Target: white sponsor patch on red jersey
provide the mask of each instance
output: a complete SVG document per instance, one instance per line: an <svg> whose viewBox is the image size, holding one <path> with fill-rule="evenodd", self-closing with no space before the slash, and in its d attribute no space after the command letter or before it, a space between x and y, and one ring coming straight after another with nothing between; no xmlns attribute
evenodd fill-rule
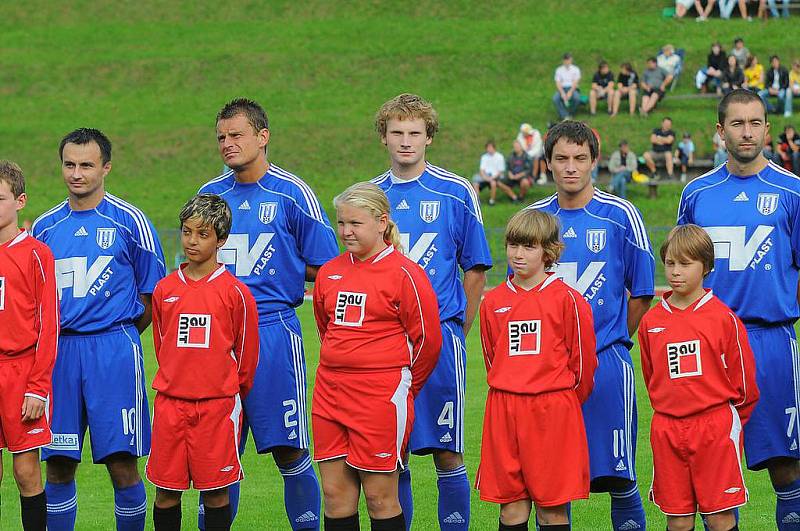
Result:
<svg viewBox="0 0 800 531"><path fill-rule="evenodd" d="M687 341L667 344L667 354L670 378L674 379L679 378L702 375L702 370L700 352L700 340L691 340Z"/></svg>
<svg viewBox="0 0 800 531"><path fill-rule="evenodd" d="M334 323L340 325L354 327L362 327L365 312L366 294L362 293L343 291L339 291L337 295L335 310L334 314L335 318Z"/></svg>
<svg viewBox="0 0 800 531"><path fill-rule="evenodd" d="M211 315L207 314L180 314L178 321L177 346L189 348L209 348L211 325Z"/></svg>
<svg viewBox="0 0 800 531"><path fill-rule="evenodd" d="M536 355L540 353L541 337L541 320L527 320L523 321L508 321L509 347L509 356L524 355Z"/></svg>

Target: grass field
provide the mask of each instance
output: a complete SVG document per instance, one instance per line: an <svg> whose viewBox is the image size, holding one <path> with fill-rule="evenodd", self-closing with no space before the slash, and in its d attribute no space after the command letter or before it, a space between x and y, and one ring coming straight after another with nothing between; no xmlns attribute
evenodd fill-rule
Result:
<svg viewBox="0 0 800 531"><path fill-rule="evenodd" d="M667 0L555 2L421 2L409 5L377 1L300 3L283 0L226 4L202 0L178 3L85 1L62 3L33 1L0 3L0 157L18 161L28 176L29 205L23 216L32 219L66 195L59 176L57 149L60 138L74 127L91 126L104 130L114 142L114 168L106 183L109 190L143 208L161 232L167 247L174 249L175 218L181 204L221 167L215 144L214 115L224 102L241 94L261 101L271 115L270 159L304 177L316 190L330 214L330 198L349 183L382 173L388 162L373 130L373 114L382 102L402 91L418 92L433 101L441 116L441 130L430 151L430 160L466 176L473 174L486 138L495 138L504 152L524 120L541 129L556 116L551 103L553 71L563 51L572 51L587 83L598 59L606 58L613 66L630 59L641 72L645 58L667 42L687 49L687 64L675 96L693 93L693 72L703 63L711 41L719 38L727 49L738 34L764 63L772 52L786 60L800 56L800 43L786 37L798 26L795 19L768 22L664 20L659 15ZM628 138L637 154L646 149L648 133L666 113L672 117L677 131L691 131L700 152L710 152L716 102L706 99L681 99L670 96L650 118L598 116L592 123L601 133L605 153L622 138ZM246 478L238 529L286 529L282 505L282 483L269 457L245 454ZM112 491L103 467L84 466L79 469L79 530L113 529ZM469 380L466 460L472 478L477 465L485 381L475 330L469 339ZM655 246L673 221L680 185L664 184L657 200L646 199L644 190L635 187L629 196L643 212ZM416 491L416 529L434 529L435 477L430 460L413 460ZM765 475L747 474L753 500L743 512L743 529L771 528L773 497ZM599 496L575 505L575 529L607 529L608 496ZM640 386L639 474L643 492L650 481L650 452L646 437L651 410ZM18 529L18 504L7 455L3 456L7 476L0 489L4 503L0 529ZM496 236L515 207L503 201L483 211L496 259L501 259ZM497 509L474 498L473 529L495 528ZM311 379L318 349L308 306L301 307ZM193 519L193 494L183 503L187 526ZM649 521L663 529L663 518L647 503ZM154 370L149 331L145 338L149 376ZM533 199L553 192L550 187L535 190ZM786 120L774 117L773 129L781 129Z"/></svg>

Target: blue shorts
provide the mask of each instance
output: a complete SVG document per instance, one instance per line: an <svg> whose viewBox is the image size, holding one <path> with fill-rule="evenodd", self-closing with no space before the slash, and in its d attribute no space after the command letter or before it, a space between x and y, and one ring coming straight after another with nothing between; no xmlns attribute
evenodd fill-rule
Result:
<svg viewBox="0 0 800 531"><path fill-rule="evenodd" d="M279 446L307 449L309 444L307 420L306 391L306 368L300 323L293 308L270 314L266 323L259 325L260 354L252 389L243 401L244 419L240 451L244 450L248 431L252 433L258 453L266 453Z"/></svg>
<svg viewBox="0 0 800 531"><path fill-rule="evenodd" d="M417 455L427 455L438 449L464 454L464 405L466 357L464 342L463 326L457 321L450 320L442 323L442 334L443 340L439 361L414 402L415 419L408 447L411 452Z"/></svg>
<svg viewBox="0 0 800 531"><path fill-rule="evenodd" d="M791 325L766 328L748 327L748 338L756 359L756 379L760 393L760 397L749 420L744 427L744 445L747 465L750 470L764 469L766 460L777 457L786 457L800 459L798 448L798 432L800 425L798 410L800 386L800 358L793 328Z"/></svg>
<svg viewBox="0 0 800 531"><path fill-rule="evenodd" d="M631 480L636 480L635 461L637 434L637 414L634 371L630 354L627 348L620 344L614 344L597 353L598 365L594 375L594 385L592 393L583 405L583 416L589 448L590 464L590 480L605 477L613 477Z"/></svg>
<svg viewBox="0 0 800 531"><path fill-rule="evenodd" d="M80 461L87 426L90 434L93 462L98 463L113 453L123 452L139 457L149 454L151 433L141 345L138 332L133 325L118 325L103 332L91 334L62 335L59 339L57 357L52 376L52 394L53 410L52 421L53 443L42 450L42 460L55 456L61 456Z"/></svg>

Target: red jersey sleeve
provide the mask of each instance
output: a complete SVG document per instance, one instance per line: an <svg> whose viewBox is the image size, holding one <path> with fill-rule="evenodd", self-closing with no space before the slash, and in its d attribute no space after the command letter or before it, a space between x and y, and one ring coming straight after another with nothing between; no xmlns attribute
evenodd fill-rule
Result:
<svg viewBox="0 0 800 531"><path fill-rule="evenodd" d="M650 345L648 339L648 332L647 315L646 313L640 322L638 330L638 338L641 360L641 369L643 374L644 382L649 392L651 379L653 372L652 361L650 351Z"/></svg>
<svg viewBox="0 0 800 531"><path fill-rule="evenodd" d="M724 361L728 378L732 385L737 390L738 398L732 403L737 410L743 425L748 421L759 397L759 392L756 381L755 361L753 352L749 344L746 330L742 322L733 312L729 312L730 327L723 336L727 338L727 344L725 348Z"/></svg>
<svg viewBox="0 0 800 531"><path fill-rule="evenodd" d="M494 341L491 328L490 314L491 310L487 306L487 300L485 297L484 300L480 305L479 313L480 327L480 336L485 365L487 372L491 369L495 354L494 349Z"/></svg>
<svg viewBox="0 0 800 531"><path fill-rule="evenodd" d="M161 281L158 282L154 290L152 296L152 320L153 332L154 350L157 357L160 352L163 338L161 306L162 305L161 286Z"/></svg>
<svg viewBox="0 0 800 531"><path fill-rule="evenodd" d="M313 291L313 309L319 337L321 343L325 335L330 318L326 311L324 306L323 289L324 280L323 276L318 272Z"/></svg>
<svg viewBox="0 0 800 531"><path fill-rule="evenodd" d="M593 378L597 363L596 346L591 309L588 303L579 295L570 290L567 293L565 313L566 332L567 334L566 343L569 349L569 357L568 366L575 375L575 391L580 402L583 403L588 397L592 390L594 382Z"/></svg>
<svg viewBox="0 0 800 531"><path fill-rule="evenodd" d="M245 286L233 285L235 292L232 318L235 332L234 353L237 360L239 379L240 396L244 398L249 392L252 387L259 358L259 349L258 314L255 299Z"/></svg>
<svg viewBox="0 0 800 531"><path fill-rule="evenodd" d="M399 317L411 344L411 358L410 362L412 377L411 393L415 398L422 387L438 361L442 343L441 327L439 319L438 305L435 293L426 275L416 264L401 267L402 275L399 297Z"/></svg>
<svg viewBox="0 0 800 531"><path fill-rule="evenodd" d="M36 344L34 364L29 375L25 394L45 401L50 393L52 372L56 357L59 328L59 303L56 286L55 267L54 257L50 251L43 246L32 249L32 269L31 276L37 301L38 309L37 313L38 339Z"/></svg>

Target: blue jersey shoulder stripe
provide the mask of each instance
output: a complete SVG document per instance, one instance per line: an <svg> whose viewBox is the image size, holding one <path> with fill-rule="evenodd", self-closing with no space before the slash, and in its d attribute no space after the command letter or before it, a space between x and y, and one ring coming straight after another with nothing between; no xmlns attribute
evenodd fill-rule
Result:
<svg viewBox="0 0 800 531"><path fill-rule="evenodd" d="M468 183L466 179L432 164L427 163L426 168L434 177L451 182L455 183L463 187L467 191L472 202L472 208L475 215L480 223L483 224L482 214L481 213L479 200L473 187Z"/></svg>
<svg viewBox="0 0 800 531"><path fill-rule="evenodd" d="M146 250L155 253L155 239L151 229L149 223L144 214L140 209L111 194L107 193L106 198L111 205L127 213L134 221L137 227L139 244Z"/></svg>
<svg viewBox="0 0 800 531"><path fill-rule="evenodd" d="M46 211L36 218L32 224L30 233L34 235L38 223L46 217L54 214L63 208L68 205L68 200L65 199L64 201L56 205L50 209Z"/></svg>
<svg viewBox="0 0 800 531"><path fill-rule="evenodd" d="M525 210L530 209L539 209L544 208L548 206L557 199L557 193L547 197L539 200L526 207L525 206Z"/></svg>
<svg viewBox="0 0 800 531"><path fill-rule="evenodd" d="M234 176L233 169L226 172L202 185L197 193L211 193L209 192L202 192L205 188L211 185L221 183L229 178ZM235 178L231 187L222 192L216 195L221 195L220 196L229 191L235 186Z"/></svg>
<svg viewBox="0 0 800 531"><path fill-rule="evenodd" d="M390 178L391 172L387 171L382 174L370 180L372 181L369 182L379 185L386 181L386 180Z"/></svg>
<svg viewBox="0 0 800 531"><path fill-rule="evenodd" d="M269 172L280 179L294 184L302 193L306 201L311 217L321 222L325 222L321 212L321 207L318 200L309 186L301 179L295 175L290 173L271 163Z"/></svg>
<svg viewBox="0 0 800 531"><path fill-rule="evenodd" d="M772 161L768 161L768 167L776 172L795 180L800 180L800 177L780 166L776 164Z"/></svg>
<svg viewBox="0 0 800 531"><path fill-rule="evenodd" d="M595 190L595 199L602 203L620 208L626 214L629 224L633 230L636 245L643 250L650 252L650 246L649 241L644 223L640 213L629 201L599 190Z"/></svg>
<svg viewBox="0 0 800 531"><path fill-rule="evenodd" d="M720 185L728 181L730 177L730 173L725 170L723 178L716 182L714 182L701 186L700 181L705 178L713 176L723 168L725 164L723 164L707 172L694 180L685 187L681 195L678 208L678 216L677 220L678 224L686 223L683 220L685 213L684 211L688 200L693 196L700 192Z"/></svg>

